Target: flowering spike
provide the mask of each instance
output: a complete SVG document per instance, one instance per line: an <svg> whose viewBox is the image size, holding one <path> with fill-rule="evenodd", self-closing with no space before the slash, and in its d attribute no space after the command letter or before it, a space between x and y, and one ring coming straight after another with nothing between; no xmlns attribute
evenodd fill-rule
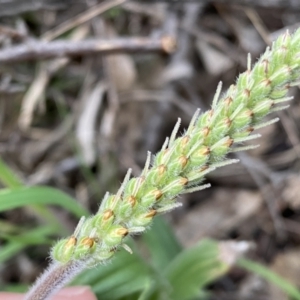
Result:
<svg viewBox="0 0 300 300"><path fill-rule="evenodd" d="M130 179L131 169L127 173L121 187L116 195L106 195L97 214L81 221L78 227L75 231L76 235L60 241L52 248L52 258L62 264L75 263L88 265L94 265L105 262L113 256L118 247L124 244L124 239L126 235L144 231L151 223L155 214L165 212L175 208L180 205L175 199L182 193L196 191L208 186L199 186L206 174L220 167L238 162L236 159L226 159L227 154L233 151L248 150L249 146L239 148L239 144L247 140L257 138L259 135L251 135L253 130L272 124L278 120L264 121L265 116L275 111L287 108L287 106L276 106L281 102L288 101L287 93L291 85L299 81L300 77L300 28L292 35L287 33L279 37L251 68L251 58L248 54L247 70L239 76L235 85L231 85L227 92L220 98L221 82L217 88L211 110L200 115L198 109L195 113L184 137L176 138L179 122L175 126L170 141L167 139L161 150L157 153L152 167L150 167L151 156L148 152L147 161L140 179L134 178Z"/></svg>

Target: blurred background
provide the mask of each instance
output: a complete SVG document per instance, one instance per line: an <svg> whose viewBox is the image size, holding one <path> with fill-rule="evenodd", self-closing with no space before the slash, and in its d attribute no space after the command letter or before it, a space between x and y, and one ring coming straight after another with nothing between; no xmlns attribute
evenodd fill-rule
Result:
<svg viewBox="0 0 300 300"><path fill-rule="evenodd" d="M181 133L183 133L196 109L206 110L210 107L218 82L222 80L224 92L246 68L247 54L251 53L253 64L277 36L288 30L292 32L300 26L300 2L296 0L258 0L138 1L112 0L104 2L99 0L0 0L0 180L3 189L0 193L0 290L24 290L47 265L50 246L56 240L71 233L81 215L96 212L105 191L115 192L128 168L132 168L135 176L139 175L145 161L147 151L154 153L160 149L165 137L169 135L178 117L182 119ZM281 121L260 131L259 148L234 155L242 161L209 174L207 181L212 183L212 188L180 197L183 207L165 216L161 226L154 224L153 233L144 244L137 239L137 252L148 260L147 265L155 274L151 244L162 227L172 239L164 248L162 257L194 246L203 239L246 241L256 246L247 256L264 265L296 286L300 284L300 154L299 131L300 111L298 86L289 91L295 98L288 110L277 113ZM186 299L263 299L286 300L288 296L254 273L236 267L214 277L204 284L206 292ZM100 299L139 299L147 284L155 279L137 283L135 289L116 295L109 294L115 289L113 276L110 282L97 287L101 276L95 274L78 279L77 284L92 284ZM124 268L131 268L130 260L126 255ZM175 299L175 296L161 296L154 299ZM108 268L116 267L113 262Z"/></svg>

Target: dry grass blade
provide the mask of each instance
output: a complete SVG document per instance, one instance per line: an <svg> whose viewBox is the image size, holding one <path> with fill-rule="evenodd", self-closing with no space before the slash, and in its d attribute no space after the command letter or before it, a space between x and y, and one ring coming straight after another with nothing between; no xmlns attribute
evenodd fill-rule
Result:
<svg viewBox="0 0 300 300"><path fill-rule="evenodd" d="M86 11L80 14L73 18L66 21L55 28L47 32L42 36L42 40L46 41L50 41L61 35L67 31L68 31L82 24L99 15L112 8L122 4L126 2L128 0L110 0L103 3L103 2L90 8Z"/></svg>
<svg viewBox="0 0 300 300"><path fill-rule="evenodd" d="M96 158L95 144L96 124L96 119L103 100L104 94L106 91L106 84L102 82L99 82L90 93L85 102L85 104L79 119L76 130L76 136L81 148L83 160L86 165L92 165Z"/></svg>

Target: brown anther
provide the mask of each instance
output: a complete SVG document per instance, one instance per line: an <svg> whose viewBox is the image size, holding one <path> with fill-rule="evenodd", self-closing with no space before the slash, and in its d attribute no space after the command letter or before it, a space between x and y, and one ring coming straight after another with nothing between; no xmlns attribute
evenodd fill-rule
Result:
<svg viewBox="0 0 300 300"><path fill-rule="evenodd" d="M188 178L184 177L183 176L180 180L180 184L184 186L188 184L189 181Z"/></svg>
<svg viewBox="0 0 300 300"><path fill-rule="evenodd" d="M230 106L233 101L234 100L230 97L227 97L224 101L224 102L226 106Z"/></svg>
<svg viewBox="0 0 300 300"><path fill-rule="evenodd" d="M90 248L92 248L93 247L95 243L95 239L93 238L87 237L83 239L82 239L80 243L81 245L88 246Z"/></svg>
<svg viewBox="0 0 300 300"><path fill-rule="evenodd" d="M158 212L154 209L152 210L150 210L145 216L146 218L150 218L154 217L157 213Z"/></svg>
<svg viewBox="0 0 300 300"><path fill-rule="evenodd" d="M187 135L183 137L181 141L182 146L184 146L188 143L190 139L189 135Z"/></svg>
<svg viewBox="0 0 300 300"><path fill-rule="evenodd" d="M112 210L111 209L107 209L103 214L103 220L106 221L111 218L114 214Z"/></svg>
<svg viewBox="0 0 300 300"><path fill-rule="evenodd" d="M268 73L269 61L266 59L265 58L262 62L263 66L264 66L264 70L266 74Z"/></svg>
<svg viewBox="0 0 300 300"><path fill-rule="evenodd" d="M201 155L206 155L210 154L211 151L209 147L206 146L204 147L203 148L199 150L198 154Z"/></svg>
<svg viewBox="0 0 300 300"><path fill-rule="evenodd" d="M77 238L73 236L71 236L68 240L66 244L65 245L66 248L70 248L76 245L77 241Z"/></svg>
<svg viewBox="0 0 300 300"><path fill-rule="evenodd" d="M214 111L212 108L208 113L209 118L211 118L213 116L214 112Z"/></svg>
<svg viewBox="0 0 300 300"><path fill-rule="evenodd" d="M247 116L253 117L254 115L253 111L249 109L246 113L246 117Z"/></svg>
<svg viewBox="0 0 300 300"><path fill-rule="evenodd" d="M183 155L179 157L179 161L183 169L187 164L188 160L188 159L185 155Z"/></svg>
<svg viewBox="0 0 300 300"><path fill-rule="evenodd" d="M266 79L262 81L265 85L266 86L270 86L271 84L272 83L270 79Z"/></svg>
<svg viewBox="0 0 300 300"><path fill-rule="evenodd" d="M234 142L234 140L230 138L228 138L226 142L224 144L225 146L230 147L231 147Z"/></svg>
<svg viewBox="0 0 300 300"><path fill-rule="evenodd" d="M248 98L249 96L250 98L250 94L252 92L248 89L245 89L244 92Z"/></svg>
<svg viewBox="0 0 300 300"><path fill-rule="evenodd" d="M246 129L247 130L245 131L250 133L254 131L254 128L253 127L249 127Z"/></svg>
<svg viewBox="0 0 300 300"><path fill-rule="evenodd" d="M211 130L207 127L204 127L203 129L203 133L204 137L207 137L210 131Z"/></svg>
<svg viewBox="0 0 300 300"><path fill-rule="evenodd" d="M232 122L230 119L231 118L227 118L224 120L224 124L229 127L230 127L230 126Z"/></svg>
<svg viewBox="0 0 300 300"><path fill-rule="evenodd" d="M206 165L205 165L203 166L199 169L199 172L202 172L208 169L210 167Z"/></svg>
<svg viewBox="0 0 300 300"><path fill-rule="evenodd" d="M123 237L127 235L129 232L127 228L120 228L116 230L116 234Z"/></svg>
<svg viewBox="0 0 300 300"><path fill-rule="evenodd" d="M127 200L132 207L135 206L136 202L136 196L135 198L132 194L128 199L129 200Z"/></svg>
<svg viewBox="0 0 300 300"><path fill-rule="evenodd" d="M156 200L159 200L162 196L163 195L161 191L162 190L157 190L159 189L155 190L154 189L153 193L155 197Z"/></svg>
<svg viewBox="0 0 300 300"><path fill-rule="evenodd" d="M158 166L158 173L159 175L163 175L167 170L167 166L164 164L162 164Z"/></svg>

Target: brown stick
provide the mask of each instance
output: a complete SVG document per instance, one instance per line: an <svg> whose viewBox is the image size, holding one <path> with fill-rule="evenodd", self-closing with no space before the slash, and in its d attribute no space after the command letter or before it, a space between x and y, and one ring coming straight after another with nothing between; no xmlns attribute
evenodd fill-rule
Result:
<svg viewBox="0 0 300 300"><path fill-rule="evenodd" d="M168 36L166 36L159 39L151 39L139 37L131 38L119 38L107 40L103 39L92 39L80 41L56 40L51 42L35 41L25 44L23 44L5 49L0 51L0 63L13 63L30 60L36 60L47 59L56 57L75 56L79 56L95 54L107 54L125 52L151 52L155 51L169 53L173 52L176 46L175 39Z"/></svg>

